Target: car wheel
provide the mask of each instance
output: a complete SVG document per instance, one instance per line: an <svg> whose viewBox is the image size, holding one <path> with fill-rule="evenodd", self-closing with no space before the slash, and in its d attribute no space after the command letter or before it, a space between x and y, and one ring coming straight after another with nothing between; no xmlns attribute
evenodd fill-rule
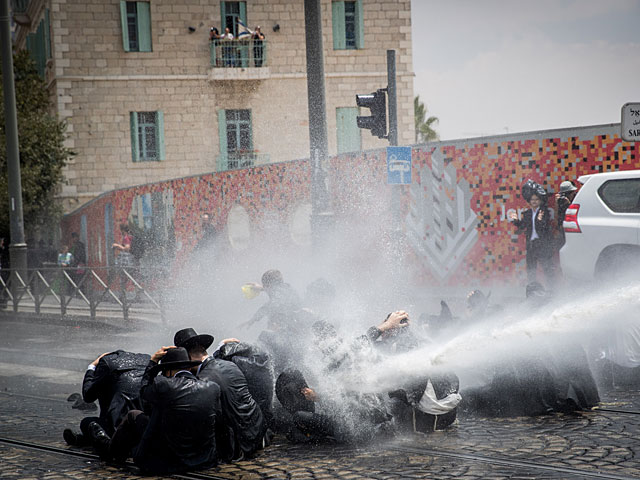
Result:
<svg viewBox="0 0 640 480"><path fill-rule="evenodd" d="M596 263L594 275L597 280L613 281L632 276L636 279L640 278L640 248L632 245L621 245L613 247L609 247L601 253Z"/></svg>

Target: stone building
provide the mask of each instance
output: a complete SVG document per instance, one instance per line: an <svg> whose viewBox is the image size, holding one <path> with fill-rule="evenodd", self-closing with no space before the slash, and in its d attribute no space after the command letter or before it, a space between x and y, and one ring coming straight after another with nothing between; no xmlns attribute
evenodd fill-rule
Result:
<svg viewBox="0 0 640 480"><path fill-rule="evenodd" d="M68 121L69 145L77 154L65 169L66 181L60 193L66 211L70 211L108 190L191 175L308 157L309 149L304 14L304 0L257 0L235 1L203 0L12 0L16 47L29 49L49 87L53 104L60 118ZM397 69L399 144L411 144L414 138L410 0L322 0L322 14L329 153L334 154L386 146L387 142L357 129L355 95L387 86L386 49L396 49ZM257 43L248 33L260 25L265 38ZM223 35L227 27L235 39L212 38L216 31Z"/></svg>

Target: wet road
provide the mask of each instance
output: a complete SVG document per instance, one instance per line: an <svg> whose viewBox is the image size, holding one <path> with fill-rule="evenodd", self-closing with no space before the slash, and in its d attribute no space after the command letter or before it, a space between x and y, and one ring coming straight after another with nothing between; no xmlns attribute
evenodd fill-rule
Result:
<svg viewBox="0 0 640 480"><path fill-rule="evenodd" d="M412 437L358 449L329 446L312 447L291 445L279 438L256 459L225 466L181 478L274 479L449 478L576 479L583 478L640 479L640 399L634 391L602 392L605 411L597 410L574 415L556 415L543 417L506 419L460 418L458 424L446 431ZM0 478L45 478L49 479L90 478L138 478L134 468L106 465L86 451L68 449L61 437L62 429L76 426L87 413L72 409L66 398L70 393L79 392L86 365L102 352L118 348L151 352L173 335L156 325L136 328L78 324L49 324L13 319L0 316ZM70 456L68 452L79 452L82 456Z"/></svg>

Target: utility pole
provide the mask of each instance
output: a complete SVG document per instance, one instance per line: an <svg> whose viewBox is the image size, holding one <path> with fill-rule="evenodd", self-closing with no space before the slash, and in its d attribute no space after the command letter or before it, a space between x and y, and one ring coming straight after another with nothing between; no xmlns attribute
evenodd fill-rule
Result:
<svg viewBox="0 0 640 480"><path fill-rule="evenodd" d="M4 101L5 128L7 151L9 203L10 215L10 264L14 293L19 286L15 275L18 271L23 280L27 283L27 246L25 242L23 214L21 180L18 137L17 117L14 80L12 43L9 16L9 0L0 0L0 38L2 62Z"/></svg>
<svg viewBox="0 0 640 480"><path fill-rule="evenodd" d="M327 168L328 147L327 134L323 52L321 13L321 0L304 0L306 46L307 80L310 143L311 193L312 210L311 221L312 244L314 252L318 251L325 242L326 236L332 224L333 215L330 208Z"/></svg>

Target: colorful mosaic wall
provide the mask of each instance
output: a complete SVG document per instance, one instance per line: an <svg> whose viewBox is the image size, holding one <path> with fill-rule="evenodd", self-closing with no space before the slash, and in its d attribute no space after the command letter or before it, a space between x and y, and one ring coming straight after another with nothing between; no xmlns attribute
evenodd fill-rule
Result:
<svg viewBox="0 0 640 480"><path fill-rule="evenodd" d="M390 187L386 185L386 160L384 150L335 157L330 160L329 183L333 198L333 207L338 224L392 224L391 188L400 188L400 224L405 236L404 248L414 279L433 284L464 284L521 278L524 268L524 240L514 235L514 229L506 219L510 209L525 209L526 204L520 195L520 185L529 177L554 192L562 180L574 180L581 175L612 170L640 168L640 146L621 141L617 124L421 145L413 148L412 186ZM190 257L203 234L201 214L208 211L216 228L229 243L230 251L242 256L242 248L259 246L265 238L276 238L281 247L303 252L308 248L305 229L296 220L308 218L310 198L308 161L296 161L184 178L109 192L65 217L62 233L67 240L72 231L79 231L85 216L90 263L95 266L107 264L110 241L121 239L117 226L133 219L143 228L162 220L162 255L173 269L179 269Z"/></svg>

